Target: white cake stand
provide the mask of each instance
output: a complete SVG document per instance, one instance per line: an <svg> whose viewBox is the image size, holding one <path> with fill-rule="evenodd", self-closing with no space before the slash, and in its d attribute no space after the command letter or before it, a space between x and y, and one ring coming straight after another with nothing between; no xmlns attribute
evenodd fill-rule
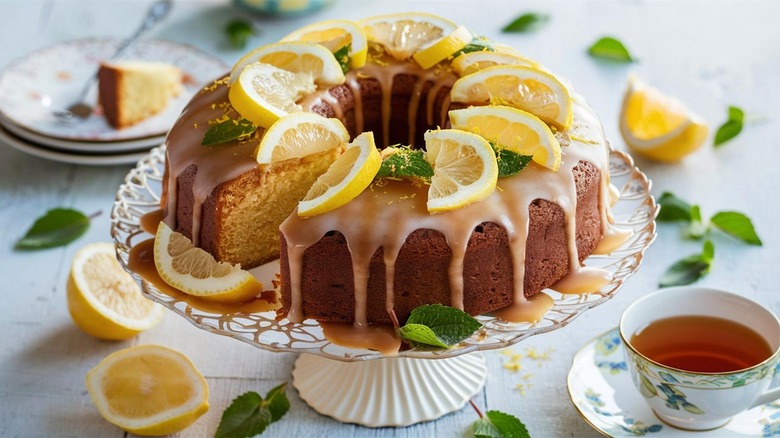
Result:
<svg viewBox="0 0 780 438"><path fill-rule="evenodd" d="M650 182L626 153L612 150L610 154L610 182L619 188L620 196L613 209L616 226L634 231L632 237L609 255L591 255L584 265L606 269L613 274L614 280L593 294L565 295L549 290L544 291L553 298L554 305L538 323L510 323L489 315L476 317L484 326L471 337L447 350L431 351L412 348L399 352L397 357L388 358L375 351L341 347L326 339L319 324L314 319L294 324L285 319L276 320L275 312L220 314L203 311L163 293L128 267L130 248L152 236L140 229L140 217L159 208L165 149L161 146L150 151L127 176L118 191L112 214L112 233L120 263L138 282L146 295L202 329L239 340L269 351L301 353L292 372L293 384L303 400L319 412L341 421L372 427L403 426L431 420L460 409L484 386L487 373L484 356L479 351L508 347L528 337L563 327L585 311L610 299L639 267L645 250L655 238L655 218L658 208L650 192ZM258 268L255 274L261 277L278 273L278 261Z"/></svg>

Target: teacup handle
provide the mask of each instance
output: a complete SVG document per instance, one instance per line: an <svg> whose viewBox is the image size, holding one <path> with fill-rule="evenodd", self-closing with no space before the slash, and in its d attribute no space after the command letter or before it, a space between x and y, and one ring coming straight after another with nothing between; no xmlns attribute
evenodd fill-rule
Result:
<svg viewBox="0 0 780 438"><path fill-rule="evenodd" d="M764 404L772 402L780 398L780 383L777 382L777 378L775 378L773 382L775 387L766 391L758 397L748 409L751 409Z"/></svg>

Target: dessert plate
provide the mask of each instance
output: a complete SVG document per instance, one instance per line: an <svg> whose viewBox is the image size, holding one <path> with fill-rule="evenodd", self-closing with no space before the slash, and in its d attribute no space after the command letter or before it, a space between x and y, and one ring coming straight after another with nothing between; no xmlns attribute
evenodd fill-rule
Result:
<svg viewBox="0 0 780 438"><path fill-rule="evenodd" d="M292 323L286 319L277 320L275 312L219 314L192 307L186 302L163 293L128 267L130 249L135 245L153 237L141 229L140 222L141 216L160 209L161 182L165 168L165 148L161 147L152 150L128 175L118 191L112 214L112 236L115 240L119 261L141 285L143 292L151 299L162 304L200 328L210 332L232 337L265 350L307 353L343 361L360 361L385 358L380 352L342 347L332 343L324 337L320 326L315 320L307 320L302 323ZM635 167L630 155L612 149L609 162L611 181L620 191L619 197L613 209L616 226L634 231L632 236L610 255L594 255L585 260L585 265L606 269L614 275L613 281L594 293L578 295L563 295L550 290L544 291L553 298L554 305L538 323L509 323L490 315L477 316L484 327L470 338L447 350L428 350L410 349L399 352L397 356L408 358L448 358L476 351L503 348L514 344L530 336L551 331L563 327L585 311L610 299L639 267L645 250L655 238L655 221L657 206L650 192L650 183L644 174ZM263 284L270 285L274 274L278 272L278 262L273 262L253 270Z"/></svg>
<svg viewBox="0 0 780 438"><path fill-rule="evenodd" d="M81 88L97 70L100 62L113 54L120 40L112 38L90 38L61 43L39 50L9 64L0 74L0 113L5 117L0 120L0 125L7 126L9 121L30 132L61 139L85 142L100 142L137 139L163 135L168 131L194 93L203 85L224 73L229 67L219 59L192 46L163 40L142 40L131 46L123 58L141 60L166 62L178 66L184 74L184 92L172 100L164 111L138 124L119 130L112 128L100 114L94 114L85 120L75 123L65 123L53 116L52 111L65 108L74 102ZM97 88L96 84L87 98L87 102L96 102Z"/></svg>
<svg viewBox="0 0 780 438"><path fill-rule="evenodd" d="M661 422L654 414L632 382L625 360L623 347L617 327L589 341L575 355L566 381L571 400L581 415L593 428L607 436L622 437L650 436L655 437L686 437L708 435L704 432L679 430ZM738 437L774 436L780 434L780 403L769 403L744 412L733 418L726 426L709 432L710 435Z"/></svg>

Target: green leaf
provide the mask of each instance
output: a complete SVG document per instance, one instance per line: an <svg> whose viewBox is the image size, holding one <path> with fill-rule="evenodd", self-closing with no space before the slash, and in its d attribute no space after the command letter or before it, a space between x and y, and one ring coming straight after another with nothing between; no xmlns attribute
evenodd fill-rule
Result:
<svg viewBox="0 0 780 438"><path fill-rule="evenodd" d="M238 19L234 19L227 23L225 28L225 32L233 48L237 49L241 49L245 48L249 38L256 34L252 23L246 20Z"/></svg>
<svg viewBox="0 0 780 438"><path fill-rule="evenodd" d="M715 214L710 220L715 227L722 231L747 243L755 245L762 246L762 242L757 234L751 221L747 216L739 212L731 211L723 211Z"/></svg>
<svg viewBox="0 0 780 438"><path fill-rule="evenodd" d="M483 51L495 51L493 46L493 42L486 37L482 36L474 37L471 42L455 53L451 55L451 59L453 59L464 53L476 52Z"/></svg>
<svg viewBox="0 0 780 438"><path fill-rule="evenodd" d="M429 182L434 173L432 166L425 158L423 150L413 150L406 146L405 147L387 148L384 153L392 155L386 155L375 178L389 177L394 178L419 178Z"/></svg>
<svg viewBox="0 0 780 438"><path fill-rule="evenodd" d="M695 254L678 261L668 268L662 277L659 284L660 287L667 287L691 284L704 276L710 271L714 257L714 246L710 240L705 240L701 254Z"/></svg>
<svg viewBox="0 0 780 438"><path fill-rule="evenodd" d="M516 18L502 29L502 32L509 33L516 33L534 31L538 29L549 20L549 15L534 13L526 13Z"/></svg>
<svg viewBox="0 0 780 438"><path fill-rule="evenodd" d="M215 125L211 126L205 134L201 144L207 146L219 144L238 139L242 139L256 131L256 127L249 121L245 119L235 120L229 119Z"/></svg>
<svg viewBox="0 0 780 438"><path fill-rule="evenodd" d="M412 324L408 323L398 329L400 337L414 345L418 344L442 348L448 348L449 346L441 341L436 335L430 327L420 324Z"/></svg>
<svg viewBox="0 0 780 438"><path fill-rule="evenodd" d="M612 37L607 36L601 38L592 45L588 50L588 52L592 57L604 59L621 62L632 62L637 61L630 54L629 52L622 42Z"/></svg>
<svg viewBox="0 0 780 438"><path fill-rule="evenodd" d="M15 249L20 250L30 250L50 248L65 245L75 240L84 234L90 226L90 218L79 211L73 209L55 208L38 218L24 236L16 242Z"/></svg>
<svg viewBox="0 0 780 438"><path fill-rule="evenodd" d="M686 231L686 235L691 238L696 239L700 239L705 235L708 230L708 226L703 223L699 205L692 205L690 211L690 223Z"/></svg>
<svg viewBox="0 0 780 438"><path fill-rule="evenodd" d="M663 192L658 202L661 207L657 219L660 222L685 221L691 221L691 212L692 206L683 200L668 192Z"/></svg>
<svg viewBox="0 0 780 438"><path fill-rule="evenodd" d="M711 240L707 239L703 245L703 249L701 257L705 263L711 264L714 259L715 252L714 245Z"/></svg>
<svg viewBox="0 0 780 438"><path fill-rule="evenodd" d="M268 391L265 401L257 392L247 392L234 399L230 406L224 411L214 438L248 438L261 434L272 423L283 417L289 409L290 405L285 393L287 383L286 382Z"/></svg>
<svg viewBox="0 0 780 438"><path fill-rule="evenodd" d="M513 416L496 410L487 411L484 417L474 423L472 429L476 438L531 438L526 427L520 420Z"/></svg>
<svg viewBox="0 0 780 438"><path fill-rule="evenodd" d="M744 112L741 108L734 106L729 106L728 111L729 120L734 121L738 121L743 122L744 120Z"/></svg>
<svg viewBox="0 0 780 438"><path fill-rule="evenodd" d="M458 343L472 335L476 330L482 327L482 324L461 310L439 304L419 306L413 310L406 324L417 324L429 327L440 341L447 346L451 346Z"/></svg>
<svg viewBox="0 0 780 438"><path fill-rule="evenodd" d="M729 106L728 111L728 120L718 128L715 135L714 142L714 146L717 147L736 137L742 130L744 122L744 112L741 108L734 106Z"/></svg>
<svg viewBox="0 0 780 438"><path fill-rule="evenodd" d="M497 159L498 169L498 177L503 177L514 176L524 169L532 159L532 155L523 155L505 148L498 147L494 143L490 142Z"/></svg>
<svg viewBox="0 0 780 438"><path fill-rule="evenodd" d="M290 403L285 393L287 385L287 381L269 391L266 396L266 402L271 415L271 422L277 421L285 415L289 411Z"/></svg>
<svg viewBox="0 0 780 438"><path fill-rule="evenodd" d="M347 44L347 45L338 50L334 52L334 56L339 63L342 69L343 73L347 73L349 69L350 65L351 58L350 58L349 54L351 50L351 44Z"/></svg>

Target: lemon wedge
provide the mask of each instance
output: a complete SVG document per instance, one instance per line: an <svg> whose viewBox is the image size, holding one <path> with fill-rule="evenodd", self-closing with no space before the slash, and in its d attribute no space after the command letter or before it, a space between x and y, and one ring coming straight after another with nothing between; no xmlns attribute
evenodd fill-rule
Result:
<svg viewBox="0 0 780 438"><path fill-rule="evenodd" d="M636 77L631 75L624 97L620 117L620 131L627 145L637 154L660 162L676 162L698 149L705 141L708 131L707 125L700 117L688 110L682 102L675 98L664 94L655 88L648 85Z"/></svg>
<svg viewBox="0 0 780 438"><path fill-rule="evenodd" d="M501 65L518 65L536 68L539 68L539 64L522 56L515 53L508 53L484 50L486 51L478 51L461 54L452 61L452 66L456 73L461 77L484 69L490 67Z"/></svg>
<svg viewBox="0 0 780 438"><path fill-rule="evenodd" d="M501 147L526 155L532 155L535 162L557 172L561 162L561 147L549 127L537 117L527 112L515 108L498 106L477 106L464 109L450 111L449 116L453 128L472 132L477 134Z"/></svg>
<svg viewBox="0 0 780 438"><path fill-rule="evenodd" d="M319 44L308 42L288 42L275 43L262 46L255 49L244 56L235 64L231 71L229 85L233 85L248 65L257 62L265 63L290 72L308 75L316 84L335 85L344 83L345 77L340 65L332 53L325 47Z"/></svg>
<svg viewBox="0 0 780 438"><path fill-rule="evenodd" d="M416 61L424 68L429 68L462 48L472 40L472 36L470 32L450 21L432 14L422 13L396 13L366 18L360 21L364 28L369 41L380 45L389 55L398 60L406 60L414 56Z"/></svg>
<svg viewBox="0 0 780 438"><path fill-rule="evenodd" d="M69 312L75 324L84 332L101 339L116 340L128 339L156 325L163 317L163 308L144 297L137 283L121 266L117 260L114 245L110 243L94 243L85 246L78 251L73 259L67 285L67 300Z"/></svg>
<svg viewBox="0 0 780 438"><path fill-rule="evenodd" d="M292 113L277 120L265 133L255 152L256 159L259 164L268 164L292 158L297 158L339 147L349 142L349 133L342 123L336 118L328 118L312 113Z"/></svg>
<svg viewBox="0 0 780 438"><path fill-rule="evenodd" d="M333 210L346 204L356 197L371 184L381 165L382 160L376 146L372 132L364 132L357 137L347 147L344 153L335 160L324 174L317 179L298 206L298 215L302 217L314 216Z"/></svg>
<svg viewBox="0 0 780 438"><path fill-rule="evenodd" d="M172 231L168 225L161 221L156 234L154 245L154 259L157 270L161 278L171 286L188 294L208 300L223 302L241 302L253 299L262 292L262 285L248 272L243 270L238 266L216 261L211 254L200 248L195 247L188 238L177 232Z"/></svg>
<svg viewBox="0 0 780 438"><path fill-rule="evenodd" d="M315 43L322 45L333 53L350 44L350 49L348 53L350 60L350 66L353 68L359 68L365 65L367 56L367 37L361 25L354 21L348 20L325 20L305 26L289 34L281 39L282 42L291 41L299 41Z"/></svg>
<svg viewBox="0 0 780 438"><path fill-rule="evenodd" d="M427 150L426 158L435 170L429 188L427 206L429 212L434 213L450 211L487 198L496 188L498 169L495 154L488 141L476 134L456 129L427 131L424 136Z"/></svg>
<svg viewBox="0 0 780 438"><path fill-rule="evenodd" d="M525 110L560 129L566 130L570 127L573 120L572 101L568 91L562 83L552 75L539 69L518 65L489 67L458 79L454 84L451 91L451 101L473 104L497 104L506 105Z"/></svg>
<svg viewBox="0 0 780 438"><path fill-rule="evenodd" d="M157 345L142 345L121 350L110 354L86 374L86 386L93 402L104 419L130 433L146 436L168 435L185 429L208 410L208 386L206 380L187 357L176 351Z"/></svg>

